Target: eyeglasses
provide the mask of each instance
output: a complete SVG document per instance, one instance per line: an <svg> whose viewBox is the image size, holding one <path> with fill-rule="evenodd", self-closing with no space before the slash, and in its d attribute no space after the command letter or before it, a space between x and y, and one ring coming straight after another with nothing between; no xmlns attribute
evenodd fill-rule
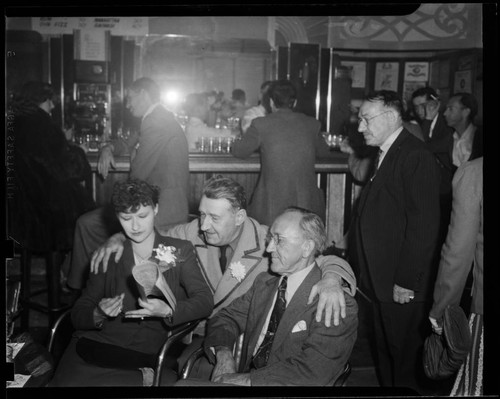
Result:
<svg viewBox="0 0 500 399"><path fill-rule="evenodd" d="M266 236L266 243L268 246L271 242L272 241L273 242L275 246L279 246L284 243L286 237L285 236L281 236L278 234L274 234L268 233Z"/></svg>
<svg viewBox="0 0 500 399"><path fill-rule="evenodd" d="M372 117L368 118L358 118L358 124L361 125L363 123L367 125L368 125L371 120L376 118L389 112L392 112L390 111L385 111L383 112L378 114Z"/></svg>
<svg viewBox="0 0 500 399"><path fill-rule="evenodd" d="M266 236L266 245L269 245L272 241L276 247L283 245L286 241L288 239L292 239L296 240L300 238L296 237L293 237L295 236L289 237L277 234L268 233Z"/></svg>

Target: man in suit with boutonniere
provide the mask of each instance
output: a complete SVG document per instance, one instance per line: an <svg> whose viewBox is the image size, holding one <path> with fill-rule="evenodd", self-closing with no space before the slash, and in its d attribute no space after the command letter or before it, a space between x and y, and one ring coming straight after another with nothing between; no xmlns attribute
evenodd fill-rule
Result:
<svg viewBox="0 0 500 399"><path fill-rule="evenodd" d="M326 240L325 227L319 216L303 208L291 207L278 216L271 227L267 242L267 250L271 255L271 273L260 273L248 291L216 314L209 321L203 346L206 354L215 365L210 380L217 383L252 386L273 385L332 385L341 373L350 356L357 336L358 310L356 301L350 294L346 294L346 315L336 327L328 327L316 319L317 299L309 304L308 297L312 288L321 278L321 271L316 262L316 258L324 248ZM239 367L235 363L232 348L242 332L244 336ZM199 380L186 379L176 385L207 385Z"/></svg>
<svg viewBox="0 0 500 399"><path fill-rule="evenodd" d="M199 207L200 217L186 224L181 224L169 229L164 235L191 241L195 247L198 259L205 277L214 295L214 308L212 316L248 290L259 273L269 270L268 257L265 256L268 228L246 214L246 195L243 187L234 180L220 176L216 176L205 183ZM324 314L324 323L328 327L333 319L333 325L338 325L341 318L345 317L344 287L348 287L353 296L356 290L356 281L353 271L346 261L334 255L320 256L315 260L322 271L322 279L311 289L310 300L319 295L317 318L319 322ZM114 261L118 261L122 255L125 236L121 233L116 233L92 255L91 268L92 273L106 272L109 259L114 253ZM198 329L197 334L204 335L203 331ZM223 247L226 247L224 255L222 256ZM223 271L222 262L227 266Z"/></svg>
<svg viewBox="0 0 500 399"><path fill-rule="evenodd" d="M180 224L168 230L164 235L191 241L194 245L202 271L214 297L214 308L211 317L228 305L236 298L247 292L258 274L269 271L269 258L265 256L266 246L266 238L269 228L247 215L246 208L247 203L244 188L234 180L220 176L216 176L205 183L199 207L200 217L186 224ZM322 277L311 289L309 298L311 302L318 295L316 320L320 322L324 314L324 326L339 325L340 319L346 316L346 304L344 288L348 287L352 296L356 292L356 281L353 271L346 261L336 256L318 256L316 262L322 272ZM114 235L92 255L91 270L95 273L106 269L111 255L118 261L123 253L123 242L125 238L122 232ZM205 323L200 323L194 334L193 342L184 352L178 363L181 368L186 358L200 346L205 332Z"/></svg>

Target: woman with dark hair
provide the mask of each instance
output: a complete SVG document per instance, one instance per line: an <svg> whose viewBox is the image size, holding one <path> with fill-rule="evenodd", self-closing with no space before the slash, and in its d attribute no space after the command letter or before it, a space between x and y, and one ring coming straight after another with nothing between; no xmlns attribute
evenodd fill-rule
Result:
<svg viewBox="0 0 500 399"><path fill-rule="evenodd" d="M27 82L14 98L8 110L9 123L9 145L13 147L14 159L13 178L13 190L8 195L9 217L9 234L23 247L34 250L49 251L66 251L71 249L74 226L78 217L95 206L90 193L81 183L90 180L91 172L90 166L82 149L69 144L62 129L53 122L50 113L54 107L52 86L42 82Z"/></svg>
<svg viewBox="0 0 500 399"><path fill-rule="evenodd" d="M157 355L167 336L168 330L174 326L189 321L210 316L213 306L213 296L201 272L193 246L189 241L161 236L154 227L154 221L158 211L158 188L140 180L130 179L115 184L112 197L113 208L127 238L124 244L123 254L118 262L110 258L107 273L91 274L84 291L73 307L71 317L76 331L58 366L50 386L139 386L151 384ZM160 280L165 282L157 292L141 298L136 271L143 266L153 262L157 264Z"/></svg>

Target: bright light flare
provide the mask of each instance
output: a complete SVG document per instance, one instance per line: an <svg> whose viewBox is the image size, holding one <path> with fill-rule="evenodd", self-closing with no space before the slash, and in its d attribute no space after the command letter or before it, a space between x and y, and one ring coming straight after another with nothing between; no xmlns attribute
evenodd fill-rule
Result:
<svg viewBox="0 0 500 399"><path fill-rule="evenodd" d="M166 103L168 105L176 105L180 102L181 97L180 93L176 90L169 90L165 92L162 92L161 96L162 102Z"/></svg>

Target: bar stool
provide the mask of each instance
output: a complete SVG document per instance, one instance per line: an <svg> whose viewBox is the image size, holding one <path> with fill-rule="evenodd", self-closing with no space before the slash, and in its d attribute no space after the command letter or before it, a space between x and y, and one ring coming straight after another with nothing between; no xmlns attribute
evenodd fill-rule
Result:
<svg viewBox="0 0 500 399"><path fill-rule="evenodd" d="M61 303L61 293L60 270L64 254L60 252L55 252L49 251L39 252L31 251L30 249L22 248L20 257L21 269L21 297L20 299L22 308L21 321L21 329L24 331L29 328L29 316L30 308L49 315L49 327L52 326L60 314L65 310L70 308L72 304L65 304ZM32 291L31 288L31 272L32 258L35 256L43 257L45 262L46 282L46 287ZM47 305L42 304L33 300L34 297L39 295L47 291Z"/></svg>

